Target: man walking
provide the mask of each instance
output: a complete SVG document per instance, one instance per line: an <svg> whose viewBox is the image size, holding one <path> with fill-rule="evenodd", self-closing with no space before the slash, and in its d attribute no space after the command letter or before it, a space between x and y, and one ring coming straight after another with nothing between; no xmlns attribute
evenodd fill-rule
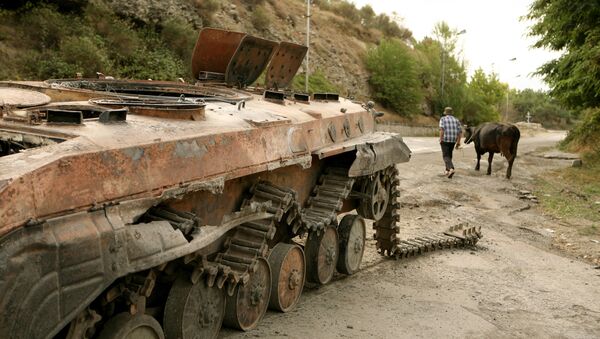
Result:
<svg viewBox="0 0 600 339"><path fill-rule="evenodd" d="M442 154L445 165L445 174L449 179L454 175L455 171L452 161L452 156L455 145L457 149L460 147L460 141L462 134L461 124L459 120L452 115L453 111L451 107L446 107L444 110L444 116L439 120L440 134L440 143L442 151Z"/></svg>

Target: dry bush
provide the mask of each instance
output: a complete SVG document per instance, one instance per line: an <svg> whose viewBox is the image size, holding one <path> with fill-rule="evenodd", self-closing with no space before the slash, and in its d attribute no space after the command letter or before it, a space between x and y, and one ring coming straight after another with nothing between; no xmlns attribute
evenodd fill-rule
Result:
<svg viewBox="0 0 600 339"><path fill-rule="evenodd" d="M271 23L271 20L268 14L263 6L256 6L252 12L251 19L252 25L259 31L263 31L268 29Z"/></svg>
<svg viewBox="0 0 600 339"><path fill-rule="evenodd" d="M202 18L203 26L209 26L213 24L213 17L216 12L221 9L221 1L217 0L192 0L194 6L197 10L198 15Z"/></svg>

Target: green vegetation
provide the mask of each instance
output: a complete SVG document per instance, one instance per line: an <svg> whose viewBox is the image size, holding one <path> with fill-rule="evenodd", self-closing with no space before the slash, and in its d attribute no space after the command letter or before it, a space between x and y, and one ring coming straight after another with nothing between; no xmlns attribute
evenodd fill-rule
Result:
<svg viewBox="0 0 600 339"><path fill-rule="evenodd" d="M359 9L351 1L343 0L313 0L312 2L317 5L320 9L336 13L349 23L347 26L351 27L357 23L365 29L373 29L378 30L384 34L387 38L398 38L407 41L412 39L412 32L398 24L396 18L383 14L376 15L376 14L370 5L366 5ZM394 17L397 14L392 13Z"/></svg>
<svg viewBox="0 0 600 339"><path fill-rule="evenodd" d="M600 108L590 108L581 113L583 117L579 124L569 131L568 135L563 142L564 147L570 150L587 152L598 155L600 158Z"/></svg>
<svg viewBox="0 0 600 339"><path fill-rule="evenodd" d="M577 118L578 112L574 110L565 108L558 100L541 91L536 91L529 89L512 92L510 94L512 109L509 113L512 121L525 121L528 111L533 118L533 121L541 123L545 128L564 128L572 125L574 119Z"/></svg>
<svg viewBox="0 0 600 339"><path fill-rule="evenodd" d="M228 2L216 0L183 0L198 16L184 20L178 15L159 20L145 20L116 15L106 0L70 0L55 2L44 0L18 0L0 4L0 76L0 80L13 80L73 77L80 72L85 77L93 77L99 72L121 78L190 79L190 61L199 26L219 26L224 23L215 21L215 14L222 9L229 13ZM579 98L587 93L590 100L580 102L580 106L565 109L560 105L573 100L566 100L556 92L555 99L542 92L510 90L507 85L500 82L496 74L487 74L480 69L469 79L466 72L465 63L456 47L460 33L443 22L436 25L431 37L416 41L409 30L398 24L397 13L377 15L370 5L358 8L349 0L314 0L318 10L329 11L321 14L328 19L327 23L364 42L372 44L365 55L364 64L370 73L369 82L373 98L403 118L413 118L421 114L437 117L445 106L452 106L460 119L469 124L495 120L523 120L527 111L548 127L558 127L570 124L580 107L593 108L584 104L598 99L588 94L596 87L578 87ZM274 0L251 0L236 4L259 35L269 35L276 21L283 21L293 26L300 16L290 14L286 3ZM323 72L316 72L310 76L310 92L345 91L332 85ZM544 35L544 28L549 26L543 11L554 8L539 0L530 17L545 23L536 26L535 34ZM298 75L294 81L294 89L304 91L304 75ZM570 47L570 42L559 44L543 37L541 45ZM585 35L583 46L591 51L596 47L589 44L596 35ZM588 64L592 76L590 84L597 83L596 67ZM570 136L582 135L595 129L583 128L573 132ZM567 13L559 19L572 20L571 15ZM506 104L506 97L512 98L510 108ZM321 46L317 53L330 52ZM548 14L561 16L553 10ZM572 77L564 80L571 84ZM560 73L554 69L552 76Z"/></svg>
<svg viewBox="0 0 600 339"><path fill-rule="evenodd" d="M500 121L500 111L509 86L500 82L496 74L486 74L480 69L468 80L464 63L457 58L455 50L459 32L450 28L446 23L442 22L435 26L434 38L427 37L411 46L400 39L383 40L379 45L368 51L366 59L367 69L372 73L369 82L372 86L374 98L388 108L392 109L402 116L407 117L420 113L436 116L440 114L445 106L453 106L457 117L467 124L478 124L485 121Z"/></svg>
<svg viewBox="0 0 600 339"><path fill-rule="evenodd" d="M309 84L308 88L310 94L317 93L325 93L330 92L335 93L339 93L341 90L331 83L320 70L316 70L309 75ZM300 73L294 77L292 85L292 90L299 92L305 92L305 73Z"/></svg>
<svg viewBox="0 0 600 339"><path fill-rule="evenodd" d="M538 39L535 46L563 52L560 57L547 63L538 70L550 86L552 95L562 101L570 107L600 107L600 64L597 59L600 54L600 26L598 22L600 15L600 8L598 1L542 0L535 0L531 7L528 19L535 21L530 33Z"/></svg>
<svg viewBox="0 0 600 339"><path fill-rule="evenodd" d="M579 116L580 121L568 134L562 145L566 149L583 153L583 166L579 168L568 168L550 172L537 181L542 207L556 216L590 220L592 225L580 227L576 232L583 237L600 236L600 167L600 64L597 59L600 54L600 27L598 23L600 8L597 1L534 0L527 18L535 22L529 33L537 38L536 46L562 52L560 57L545 64L538 71L544 78L551 88L550 94L569 109L570 114L563 111L551 111L547 118ZM535 93L525 93L523 97L528 103L522 107L527 110L530 104L536 102Z"/></svg>
<svg viewBox="0 0 600 339"><path fill-rule="evenodd" d="M600 54L600 27L597 23L600 16L600 7L597 2L574 2L566 0L549 1L545 0L536 0L532 5L527 18L535 22L531 29L530 34L538 39L536 43L536 47L543 47L562 52L560 57L545 64L538 71L551 87L551 94L569 108L580 111L582 118L580 122L569 134L563 146L573 150L579 150L599 154L600 150L598 145L600 128L600 64L597 59Z"/></svg>
<svg viewBox="0 0 600 339"><path fill-rule="evenodd" d="M542 207L553 215L562 218L580 218L589 220L595 223L600 223L600 205L596 202L600 201L600 155L597 153L591 153L583 157L584 166L581 168L569 168L553 171L536 180L536 184L537 190L536 194L539 198ZM598 226L580 230L580 235L593 235L589 232L596 232L595 235L600 235Z"/></svg>
<svg viewBox="0 0 600 339"><path fill-rule="evenodd" d="M41 4L34 6L30 3L15 10L0 10L0 21L5 24L0 26L0 56L3 61L0 79L39 79L73 77L78 73L82 73L84 77L94 77L97 72L124 78L145 78L174 80L180 77L189 77L189 62L196 36L196 30L188 23L175 19L151 25L137 26L115 15L101 0L71 2L68 11L64 7L67 1L60 6Z"/></svg>
<svg viewBox="0 0 600 339"><path fill-rule="evenodd" d="M268 29L271 23L270 18L265 9L263 6L254 6L251 17L251 22L256 29L260 31L264 31L264 30Z"/></svg>
<svg viewBox="0 0 600 339"><path fill-rule="evenodd" d="M576 115L576 111L567 109L556 99L543 92L537 92L530 90L518 91L510 89L507 84L501 82L495 73L487 74L481 69L475 71L469 80L466 73L465 61L460 59L456 47L459 35L463 33L451 28L444 22L440 22L434 28L432 37L426 37L420 41L396 39L385 39L368 51L365 61L367 68L371 73L369 81L374 98L403 117L414 116L419 113L437 117L446 106L453 106L456 116L468 125L475 125L488 121L523 121L528 111L534 116L535 121L541 121L545 127L558 128L568 126ZM359 12L363 23L373 19L371 7L363 7ZM510 97L512 102L507 102Z"/></svg>
<svg viewBox="0 0 600 339"><path fill-rule="evenodd" d="M500 116L499 107L503 100L508 89L506 84L500 82L496 74L487 74L481 69L476 70L467 87L467 101L464 110L464 122L469 125L477 124L482 122L491 121L500 121Z"/></svg>
<svg viewBox="0 0 600 339"><path fill-rule="evenodd" d="M367 53L366 62L367 69L371 72L369 82L373 89L373 98L381 103L386 107L390 108L404 116L409 116L419 110L419 106L422 100L423 94L420 89L419 78L419 69L413 51L404 43L399 40L393 39L389 40L383 40L377 48L372 49Z"/></svg>

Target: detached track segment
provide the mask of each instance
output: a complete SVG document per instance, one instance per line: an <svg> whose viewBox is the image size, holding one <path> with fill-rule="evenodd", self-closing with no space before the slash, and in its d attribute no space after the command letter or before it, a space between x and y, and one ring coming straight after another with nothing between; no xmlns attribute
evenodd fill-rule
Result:
<svg viewBox="0 0 600 339"><path fill-rule="evenodd" d="M398 237L400 230L400 182L398 170L394 165L384 170L387 175L391 177L390 199L383 217L378 221L374 222L373 227L376 232L374 237L378 251L383 255L398 259L410 257L437 250L475 245L482 236L481 227L471 227L465 224L461 224L450 228L447 232L417 237L403 240Z"/></svg>

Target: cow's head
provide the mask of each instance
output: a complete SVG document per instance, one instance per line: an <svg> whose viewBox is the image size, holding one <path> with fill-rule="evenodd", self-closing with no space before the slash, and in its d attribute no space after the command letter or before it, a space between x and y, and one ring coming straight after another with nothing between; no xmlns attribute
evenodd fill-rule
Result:
<svg viewBox="0 0 600 339"><path fill-rule="evenodd" d="M465 131L464 138L465 136L464 143L466 144L470 144L468 143L472 142L473 131L473 127L471 127L467 126L466 128L465 126Z"/></svg>

